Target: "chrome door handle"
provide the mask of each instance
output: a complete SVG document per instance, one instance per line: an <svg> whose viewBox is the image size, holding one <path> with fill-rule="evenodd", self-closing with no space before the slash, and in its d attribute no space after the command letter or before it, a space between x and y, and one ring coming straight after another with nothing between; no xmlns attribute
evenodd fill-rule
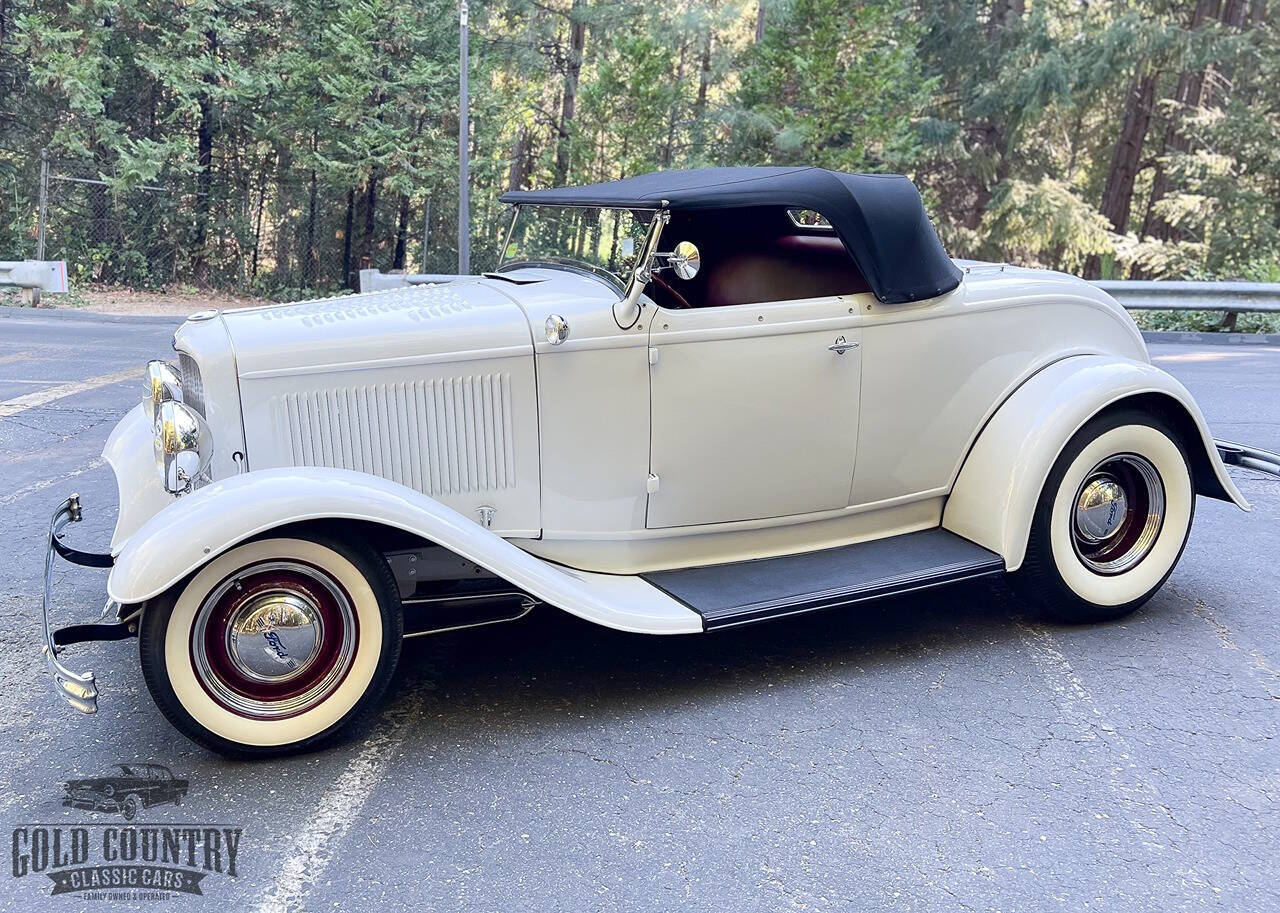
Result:
<svg viewBox="0 0 1280 913"><path fill-rule="evenodd" d="M844 354L848 350L858 348L859 342L847 342L845 336L839 336L832 345L828 346L828 350L840 355Z"/></svg>

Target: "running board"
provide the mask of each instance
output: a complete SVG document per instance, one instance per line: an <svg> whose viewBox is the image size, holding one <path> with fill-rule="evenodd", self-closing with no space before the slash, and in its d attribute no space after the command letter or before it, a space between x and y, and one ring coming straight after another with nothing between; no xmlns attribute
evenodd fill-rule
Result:
<svg viewBox="0 0 1280 913"><path fill-rule="evenodd" d="M702 615L705 630L725 628L905 593L958 581L1003 573L1005 568L1002 557L948 531L938 528L814 552L725 564L655 572L642 575L645 580Z"/></svg>

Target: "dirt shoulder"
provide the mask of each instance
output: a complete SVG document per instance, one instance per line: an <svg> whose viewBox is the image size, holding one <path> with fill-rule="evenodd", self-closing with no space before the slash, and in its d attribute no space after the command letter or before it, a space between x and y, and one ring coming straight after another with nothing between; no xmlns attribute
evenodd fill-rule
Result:
<svg viewBox="0 0 1280 913"><path fill-rule="evenodd" d="M182 287L156 291L142 291L109 287L81 287L66 295L44 295L40 306L98 313L132 315L176 316L183 317L199 311L213 309L227 310L273 303L267 299L237 296L223 292ZM14 294L12 302L5 296L0 296L0 303L18 305L19 301Z"/></svg>

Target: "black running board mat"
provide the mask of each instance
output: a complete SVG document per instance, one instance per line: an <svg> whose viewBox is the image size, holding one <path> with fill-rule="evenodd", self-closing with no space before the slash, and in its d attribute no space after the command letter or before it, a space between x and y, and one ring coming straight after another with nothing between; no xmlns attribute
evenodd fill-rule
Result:
<svg viewBox="0 0 1280 913"><path fill-rule="evenodd" d="M937 528L808 553L724 564L654 572L640 576L701 615L706 630L735 626L800 613L825 609L1004 572L1004 561L999 555L941 528Z"/></svg>

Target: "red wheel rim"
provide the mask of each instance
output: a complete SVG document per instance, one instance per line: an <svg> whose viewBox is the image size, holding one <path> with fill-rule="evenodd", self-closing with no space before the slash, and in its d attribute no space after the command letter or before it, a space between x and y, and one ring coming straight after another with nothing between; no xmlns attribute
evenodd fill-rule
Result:
<svg viewBox="0 0 1280 913"><path fill-rule="evenodd" d="M285 718L303 713L324 701L339 687L354 661L359 631L351 597L336 579L321 569L298 561L273 561L247 566L222 581L201 604L191 636L191 660L204 691L225 710L249 718Z"/></svg>

